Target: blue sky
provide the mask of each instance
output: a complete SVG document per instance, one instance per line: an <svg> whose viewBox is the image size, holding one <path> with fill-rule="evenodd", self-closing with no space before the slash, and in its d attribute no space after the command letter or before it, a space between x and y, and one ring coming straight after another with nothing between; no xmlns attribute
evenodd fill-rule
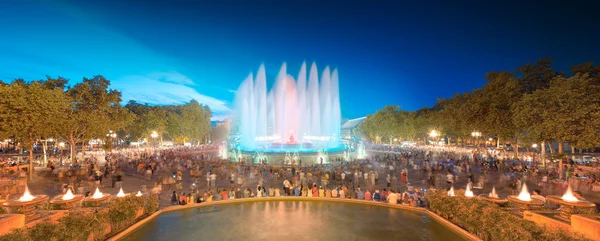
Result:
<svg viewBox="0 0 600 241"><path fill-rule="evenodd" d="M296 76L302 61L316 62L321 70L326 65L339 69L342 117L357 118L373 112L387 104L396 104L405 109L413 110L432 105L438 97L446 97L483 86L485 72L496 70L512 70L520 65L547 56L553 56L556 68L567 70L570 65L590 61L600 62L598 19L594 10L599 5L589 1L570 1L566 3L493 1L406 1L252 1L187 1L131 0L79 1L7 0L0 3L0 79L8 82L14 78L41 79L46 75L67 77L74 82L100 73L112 81L112 87L121 91L125 100L133 99L154 104L179 103L193 98L211 107L218 116L228 115L231 109L235 89L250 72L256 72L260 64L265 63L269 85L273 82L281 64L287 61L289 73Z"/></svg>

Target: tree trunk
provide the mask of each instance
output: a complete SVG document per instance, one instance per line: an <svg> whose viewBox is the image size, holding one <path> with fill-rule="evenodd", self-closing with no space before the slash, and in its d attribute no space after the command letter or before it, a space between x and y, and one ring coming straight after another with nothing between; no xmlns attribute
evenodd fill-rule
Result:
<svg viewBox="0 0 600 241"><path fill-rule="evenodd" d="M544 140L541 144L541 159L543 163L543 167L547 170L545 157L545 147L546 143Z"/></svg>
<svg viewBox="0 0 600 241"><path fill-rule="evenodd" d="M47 165L47 149L46 151L47 147L47 140L45 140L41 143L43 144L43 149L44 161L44 165Z"/></svg>
<svg viewBox="0 0 600 241"><path fill-rule="evenodd" d="M33 154L35 142L32 137L32 134L30 134L30 142L31 144L29 154L29 180L33 180L33 174L34 170L33 165Z"/></svg>
<svg viewBox="0 0 600 241"><path fill-rule="evenodd" d="M513 149L514 153L516 159L517 158L518 160L519 156L519 152L518 148L519 148L518 138L515 142L514 151Z"/></svg>
<svg viewBox="0 0 600 241"><path fill-rule="evenodd" d="M558 141L558 150L559 154L563 154L564 152L563 148L563 144L562 141Z"/></svg>
<svg viewBox="0 0 600 241"><path fill-rule="evenodd" d="M71 164L76 163L77 161L75 157L75 154L76 142L73 136L71 135L69 140L70 146L70 152Z"/></svg>
<svg viewBox="0 0 600 241"><path fill-rule="evenodd" d="M562 181L563 175L563 157L561 155L559 162L559 166L560 178ZM559 154L563 154L564 153L563 149L563 145L562 141L559 140L558 143L558 150Z"/></svg>
<svg viewBox="0 0 600 241"><path fill-rule="evenodd" d="M549 142L548 144L550 151L551 155L552 154L554 153L554 150L552 146L552 142Z"/></svg>

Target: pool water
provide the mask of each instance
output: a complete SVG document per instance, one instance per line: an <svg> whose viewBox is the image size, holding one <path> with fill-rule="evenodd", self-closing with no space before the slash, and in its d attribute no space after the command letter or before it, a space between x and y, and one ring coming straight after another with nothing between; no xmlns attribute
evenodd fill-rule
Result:
<svg viewBox="0 0 600 241"><path fill-rule="evenodd" d="M321 201L260 201L244 203L227 204L198 208L193 208L163 213L140 227L121 239L125 241L140 240L166 240L170 241L215 240L325 240L329 241L348 240L441 240L449 241L464 240L460 235L450 230L423 213L397 209L367 205Z"/></svg>

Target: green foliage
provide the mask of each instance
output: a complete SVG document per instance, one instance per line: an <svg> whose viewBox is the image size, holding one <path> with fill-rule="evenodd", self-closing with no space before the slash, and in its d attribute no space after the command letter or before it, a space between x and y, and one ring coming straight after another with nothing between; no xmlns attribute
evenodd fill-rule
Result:
<svg viewBox="0 0 600 241"><path fill-rule="evenodd" d="M541 227L532 222L522 219L503 210L496 205L476 198L468 198L464 196L464 191L459 190L455 192L456 196L451 197L444 191L428 194L430 209L437 214L470 232L474 234L483 240L499 241L504 240L508 241L513 240L533 241L558 240L588 240L581 236L560 230L550 229Z"/></svg>
<svg viewBox="0 0 600 241"><path fill-rule="evenodd" d="M558 76L553 80L548 88L536 90L530 94L526 94L514 107L514 119L517 124L527 130L530 135L535 139L543 141L556 140L560 142L566 141L577 147L584 148L590 148L600 146L600 139L596 138L600 135L600 85L594 85L592 80L588 74L578 74L569 78Z"/></svg>
<svg viewBox="0 0 600 241"><path fill-rule="evenodd" d="M87 240L90 235L94 234L94 240L104 240L112 234L119 232L136 222L136 216L139 210L143 210L142 218L155 212L158 208L158 197L153 195L138 197L131 195L123 198L113 198L106 207L83 209L72 211L67 216L60 218L56 223L43 222L29 228L23 228L14 230L10 233L0 236L0 241L35 241L39 240L60 241L72 241Z"/></svg>
<svg viewBox="0 0 600 241"><path fill-rule="evenodd" d="M192 99L189 103L182 105L152 106L140 104L132 100L124 107L138 116L127 128L131 140L136 141L145 139L150 140L152 132L155 132L163 137L169 137L180 143L191 141L199 143L207 141L211 130L210 125L210 119L212 114L208 106L204 106Z"/></svg>
<svg viewBox="0 0 600 241"><path fill-rule="evenodd" d="M559 73L552 68L552 58L543 58L533 64L529 63L518 68L513 72L508 71L487 73L485 77L487 81L483 87L466 93L456 94L452 98L439 99L433 108L425 108L412 112L403 111L397 106L387 106L371 115L359 126L361 133L372 140L384 139L391 142L393 138L412 140L427 136L428 131L437 130L444 138L470 139L473 131L483 132L482 139L492 137L515 144L549 142L566 142L577 148L589 148L600 147L600 103L600 67L591 63L585 63L571 67L573 76L569 77Z"/></svg>

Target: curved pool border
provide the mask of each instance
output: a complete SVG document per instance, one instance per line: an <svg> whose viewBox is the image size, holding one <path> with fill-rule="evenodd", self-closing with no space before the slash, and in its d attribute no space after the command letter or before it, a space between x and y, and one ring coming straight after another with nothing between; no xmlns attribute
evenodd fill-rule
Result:
<svg viewBox="0 0 600 241"><path fill-rule="evenodd" d="M322 201L348 203L361 204L413 211L421 213L425 213L447 228L451 230L467 240L477 241L481 241L480 238L445 219L431 211L424 208L404 205L362 200L333 198L317 197L280 196L282 197L245 198L243 199L235 199L207 202L184 205L169 206L159 210L132 225L124 230L109 238L108 241L117 241L161 214L174 211L186 209L217 205L231 204L236 203L260 202L269 201Z"/></svg>

